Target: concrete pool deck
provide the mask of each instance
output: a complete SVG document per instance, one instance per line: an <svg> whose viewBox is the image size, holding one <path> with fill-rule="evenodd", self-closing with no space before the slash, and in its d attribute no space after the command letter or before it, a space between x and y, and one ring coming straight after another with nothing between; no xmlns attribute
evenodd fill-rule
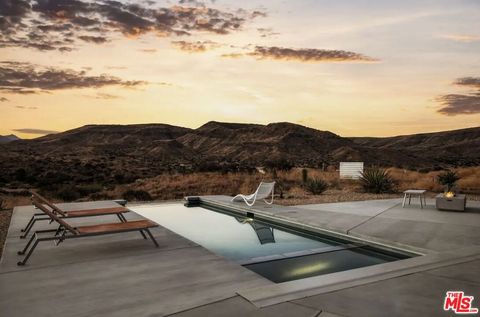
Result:
<svg viewBox="0 0 480 317"><path fill-rule="evenodd" d="M310 286L308 293L293 293L293 297L277 297L272 290L289 289L288 283L275 284L236 264L218 256L182 237L161 227L153 231L161 247L155 249L151 241L143 240L138 233L123 234L66 241L56 248L51 242L40 246L26 267L16 267L17 258L16 251L27 242L19 239L20 231L34 210L31 206L15 207L4 252L0 265L0 316L50 316L54 314L66 316L237 316L454 316L453 312L443 312L442 308L445 292L449 290L463 290L466 294L475 296L474 307L480 307L480 202L469 202L465 213L436 211L431 200L424 210L413 204L401 209L401 199L371 201L295 206L255 206L251 211L348 235L407 247L428 255L419 259L438 258L444 261L436 266L416 266L399 274L387 275L380 279L358 279L355 283L348 279L332 288L328 288L328 275L293 282ZM208 196L201 199L243 208L241 204L231 204L227 196ZM64 204L66 208L89 208L93 206L108 205L112 202L93 202L88 203ZM76 219L74 223L92 223L116 221L114 217L102 217L94 220ZM354 270L353 274L366 276L362 269L373 270L372 277L382 265ZM272 302L261 300L261 296L273 298ZM140 217L131 212L128 219ZM414 258L392 263L418 259Z"/></svg>

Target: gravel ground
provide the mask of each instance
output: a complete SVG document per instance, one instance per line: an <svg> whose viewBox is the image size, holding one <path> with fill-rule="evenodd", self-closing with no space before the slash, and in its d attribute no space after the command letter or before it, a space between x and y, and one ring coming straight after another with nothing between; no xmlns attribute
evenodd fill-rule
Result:
<svg viewBox="0 0 480 317"><path fill-rule="evenodd" d="M0 211L0 256L1 256L7 233L9 226L12 213L12 210L4 210Z"/></svg>

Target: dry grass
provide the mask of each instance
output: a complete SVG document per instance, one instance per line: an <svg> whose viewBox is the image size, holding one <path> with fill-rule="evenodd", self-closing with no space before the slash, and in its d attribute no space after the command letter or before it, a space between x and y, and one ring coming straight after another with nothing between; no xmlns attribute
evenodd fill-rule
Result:
<svg viewBox="0 0 480 317"><path fill-rule="evenodd" d="M283 199L278 199L274 202L277 204L284 205L298 205L309 204L332 203L338 202L359 201L382 199L386 199L401 198L403 194L373 194L353 191L349 190L330 189L319 195L310 195L306 194L300 195L293 195L287 198Z"/></svg>
<svg viewBox="0 0 480 317"><path fill-rule="evenodd" d="M31 204L30 196L10 195L0 194L0 198L4 203L4 204L3 208L9 210L7 209L12 209L16 206L29 205ZM1 208L0 211L1 213Z"/></svg>
<svg viewBox="0 0 480 317"><path fill-rule="evenodd" d="M308 177L313 178L321 178L329 184L329 190L322 194L317 196L309 194L305 189L302 183L302 169L296 168L287 171L279 171L274 174L270 173L263 174L259 173L229 173L225 174L212 172L206 173L182 174L165 174L152 178L139 180L133 184L118 186L112 191L108 192L109 196L120 197L123 192L129 189L143 190L148 192L153 198L161 200L180 199L188 195L234 195L238 193L253 193L261 180L270 181L274 179L277 183L276 192L280 196L282 203L287 204L302 203L302 201L319 201L323 202L346 201L399 197L400 193L407 189L425 189L430 192L430 196L443 191L443 187L438 183L437 178L440 171L425 173L394 168L387 169L397 184L396 189L396 194L389 195L385 194L377 195L365 194L357 181L339 179L337 170L323 171L316 169L308 169ZM469 198L478 199L480 192L480 167L455 169L461 177L457 187L459 191L469 193Z"/></svg>
<svg viewBox="0 0 480 317"><path fill-rule="evenodd" d="M269 173L262 174L260 173L227 173L225 174L212 172L188 174L166 174L158 176L154 178L138 180L133 184L118 186L114 190L107 193L109 196L118 197L124 192L129 189L143 190L148 192L155 199L169 200L172 199L179 199L189 195L235 195L239 193L250 193L254 191L258 185L260 181L268 181L275 180L277 183L276 192L284 197L302 197L308 195L302 185L301 169L293 169L289 171L282 171L276 172L276 175ZM343 181L340 183L336 172L324 172L317 170L309 169L309 177L317 177L327 181L331 188L339 188L356 189L357 185L350 181Z"/></svg>
<svg viewBox="0 0 480 317"><path fill-rule="evenodd" d="M406 189L426 189L430 196L443 191L443 187L437 182L438 171L423 173L395 168L387 169L397 184L395 194L389 194L374 195L364 193L358 182L350 180L339 180L338 171L333 170L323 171L316 169L308 169L308 177L313 178L321 178L329 184L328 190L320 195L313 195L307 192L302 183L302 168L295 168L288 171L279 171L274 174L270 172L264 174L258 173L228 173L224 174L215 172L184 174L163 174L153 178L142 179L127 185L118 185L112 190L107 190L82 198L82 200L91 200L120 198L124 192L130 189L147 191L154 200L165 200L180 199L188 195L234 195L238 193L253 193L261 180L270 181L274 179L277 183L276 193L281 198L277 201L283 204L299 204L311 202L332 202L390 198L397 197ZM480 200L480 167L457 168L456 171L461 177L457 185L458 191L469 194L469 199ZM28 197L16 195L0 195L0 199L4 199L6 203L5 208L9 209L19 205L26 205L30 203Z"/></svg>
<svg viewBox="0 0 480 317"><path fill-rule="evenodd" d="M442 185L438 183L437 177L442 171L434 171L426 173L423 173L395 168L387 169L391 175L396 181L398 186L397 190L402 191L406 189L425 189L432 192L441 192L445 189ZM467 193L480 194L480 167L470 167L468 168L460 168L454 169L461 178L457 184L458 190Z"/></svg>
<svg viewBox="0 0 480 317"><path fill-rule="evenodd" d="M1 257L3 249L3 248L7 234L11 218L12 212L12 210L0 210L0 257Z"/></svg>

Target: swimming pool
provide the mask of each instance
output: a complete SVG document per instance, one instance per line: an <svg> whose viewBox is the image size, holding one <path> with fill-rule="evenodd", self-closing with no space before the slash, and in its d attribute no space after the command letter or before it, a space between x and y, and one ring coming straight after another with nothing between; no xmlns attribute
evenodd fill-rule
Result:
<svg viewBox="0 0 480 317"><path fill-rule="evenodd" d="M250 218L227 210L208 207L186 207L181 204L161 204L130 207L135 212L227 259L234 261L274 282L278 283L325 274L404 259L408 255L377 249L365 243L354 242L336 237L305 232L273 223Z"/></svg>

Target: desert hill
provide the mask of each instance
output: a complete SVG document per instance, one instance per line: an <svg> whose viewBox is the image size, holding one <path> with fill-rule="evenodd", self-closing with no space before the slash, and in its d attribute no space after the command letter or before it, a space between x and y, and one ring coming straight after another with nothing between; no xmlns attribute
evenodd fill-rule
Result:
<svg viewBox="0 0 480 317"><path fill-rule="evenodd" d="M196 129L192 129L161 124L115 125L88 125L75 129L30 140L20 140L0 145L0 184L23 183L42 185L67 182L94 183L100 184L129 182L139 178L149 178L167 172L211 171L216 170L227 171L252 170L257 166L284 168L295 166L322 167L327 166L337 166L339 161L364 161L368 165L394 166L415 169L437 169L452 166L480 166L480 128L383 138L345 138L328 131L322 131L286 122L264 125L252 124L226 123L211 121Z"/></svg>
<svg viewBox="0 0 480 317"><path fill-rule="evenodd" d="M21 139L16 136L17 135L9 134L11 135L6 135L4 136L0 135L0 144L8 143L14 141Z"/></svg>
<svg viewBox="0 0 480 317"><path fill-rule="evenodd" d="M412 156L421 159L425 159L435 164L443 164L457 166L480 165L480 127L431 133L427 133L392 137L378 138L373 138L369 137L363 138L351 138L355 143L364 146L382 150L399 150Z"/></svg>

